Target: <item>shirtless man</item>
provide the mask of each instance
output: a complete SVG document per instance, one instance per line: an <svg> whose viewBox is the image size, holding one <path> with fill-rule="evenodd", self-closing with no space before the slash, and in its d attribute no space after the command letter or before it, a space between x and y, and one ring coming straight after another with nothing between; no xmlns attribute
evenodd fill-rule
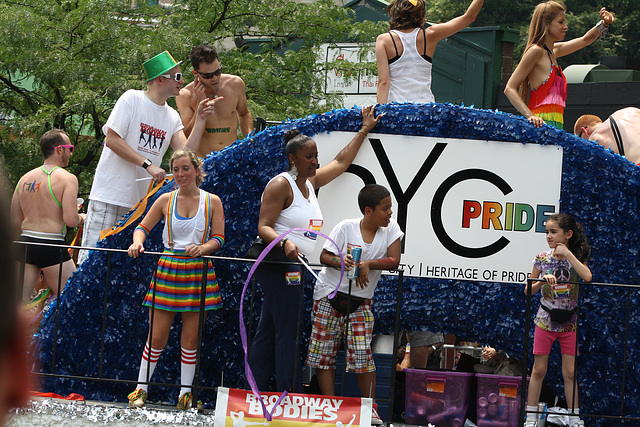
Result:
<svg viewBox="0 0 640 427"><path fill-rule="evenodd" d="M66 245L65 236L67 227L73 228L83 223L86 214L79 214L77 205L78 183L77 177L62 168L67 167L74 148L65 132L58 129L52 129L44 134L39 141L44 158L43 165L30 171L20 179L13 195L11 206L11 223L16 235L20 233L19 241L26 242ZM19 263L26 258L23 287L23 299L28 300L42 270L47 283L54 284L52 290L57 295L62 291L68 279L77 269L66 249L36 245L19 245L17 251ZM62 270L59 283L60 266Z"/></svg>
<svg viewBox="0 0 640 427"><path fill-rule="evenodd" d="M244 82L240 77L229 74L223 74L217 51L211 45L201 45L193 48L190 54L190 58L195 79L181 90L176 102L184 128L185 135L189 136L193 128L195 112L199 103L206 98L221 98L215 105L214 112L208 119L197 153L200 157L204 157L214 151L219 151L233 143L238 137L238 123L243 136L248 135L253 129L253 118L248 108Z"/></svg>
<svg viewBox="0 0 640 427"><path fill-rule="evenodd" d="M640 109L633 107L627 107L615 112L603 122L598 116L592 115L583 115L576 122L574 126L574 133L580 137L594 141L603 146L609 148L613 151L622 155L630 161L636 164L640 165Z"/></svg>

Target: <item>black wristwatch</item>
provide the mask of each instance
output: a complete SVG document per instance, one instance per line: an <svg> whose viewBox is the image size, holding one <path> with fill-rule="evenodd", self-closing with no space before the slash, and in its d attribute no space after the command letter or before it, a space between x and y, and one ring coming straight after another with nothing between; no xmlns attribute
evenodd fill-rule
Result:
<svg viewBox="0 0 640 427"><path fill-rule="evenodd" d="M145 160L142 165L142 167L146 170L151 164L152 166L152 161L148 159L145 159Z"/></svg>
<svg viewBox="0 0 640 427"><path fill-rule="evenodd" d="M280 245L284 250L284 246L287 240L288 240L287 238L283 238L280 243Z"/></svg>

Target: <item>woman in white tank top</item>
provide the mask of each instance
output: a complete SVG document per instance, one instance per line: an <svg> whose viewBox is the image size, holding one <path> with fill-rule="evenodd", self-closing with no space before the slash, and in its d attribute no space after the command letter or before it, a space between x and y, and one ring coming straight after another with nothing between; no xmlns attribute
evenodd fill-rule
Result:
<svg viewBox="0 0 640 427"><path fill-rule="evenodd" d="M319 231L322 226L323 218L313 190L329 183L343 173L351 164L369 132L375 127L380 116L375 117L375 107L369 106L362 109L362 128L348 144L336 156L332 161L318 169L318 152L316 144L312 139L296 130L290 130L284 136L286 143L285 153L290 164L289 171L278 175L268 183L263 193L258 224L258 236L266 243L270 243L283 233L293 228L303 228L311 231L290 233L279 244L287 257L293 261L298 261L299 257L312 253L317 237L312 231ZM301 362L298 357L296 370L296 349L298 306L302 285L301 264L286 265L284 269L271 267L265 264L256 269L255 277L263 293L263 301L259 323L250 348L249 363L258 388L268 392L272 377L275 372L277 391L293 390L301 393Z"/></svg>
<svg viewBox="0 0 640 427"><path fill-rule="evenodd" d="M144 244L149 232L164 218L163 239L164 249L143 304L149 307L153 325L143 351L136 390L128 395L129 407L136 408L142 407L147 399L147 384L151 379L155 367L168 340L171 326L176 313L181 312L181 388L178 395L177 409L186 410L193 406L191 388L195 373L203 275L206 268L203 311L216 310L221 307L221 298L216 275L211 261L202 257L220 249L224 243L224 214L221 198L198 188L203 178L202 161L191 149L178 149L171 157L171 169L178 189L174 192L162 194L154 203L133 233L133 241L128 250L129 256L136 258L145 251Z"/></svg>
<svg viewBox="0 0 640 427"><path fill-rule="evenodd" d="M390 31L378 36L376 42L376 55L378 74L377 103L398 102L417 102L426 103L435 101L431 89L432 60L438 41L454 34L474 22L485 0L473 0L464 14L444 23L430 25L425 30L426 12L424 0L393 0L386 9L390 19Z"/></svg>

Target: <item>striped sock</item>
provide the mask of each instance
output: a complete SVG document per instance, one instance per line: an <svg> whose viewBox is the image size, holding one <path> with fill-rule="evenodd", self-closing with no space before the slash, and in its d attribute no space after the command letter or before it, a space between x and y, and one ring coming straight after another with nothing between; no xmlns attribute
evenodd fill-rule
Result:
<svg viewBox="0 0 640 427"><path fill-rule="evenodd" d="M144 348L140 366L137 388L144 390L146 393L148 390L148 384L141 384L142 382L146 382L150 381L158 361L163 349L149 349L149 344L147 341Z"/></svg>
<svg viewBox="0 0 640 427"><path fill-rule="evenodd" d="M191 392L191 384L193 383L193 379L195 375L196 361L197 349L189 350L181 347L181 382L182 386L180 390L179 396L181 396L187 392Z"/></svg>

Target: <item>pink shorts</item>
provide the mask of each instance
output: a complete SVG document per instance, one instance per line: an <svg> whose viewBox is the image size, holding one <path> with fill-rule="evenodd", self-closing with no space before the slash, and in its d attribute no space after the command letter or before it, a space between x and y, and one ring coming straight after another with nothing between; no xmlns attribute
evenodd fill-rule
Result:
<svg viewBox="0 0 640 427"><path fill-rule="evenodd" d="M544 330L537 326L535 326L533 350L533 355L549 355L552 347L553 342L557 339L560 344L562 354L574 356L576 355L576 338L577 336L576 331L560 332L553 332Z"/></svg>

